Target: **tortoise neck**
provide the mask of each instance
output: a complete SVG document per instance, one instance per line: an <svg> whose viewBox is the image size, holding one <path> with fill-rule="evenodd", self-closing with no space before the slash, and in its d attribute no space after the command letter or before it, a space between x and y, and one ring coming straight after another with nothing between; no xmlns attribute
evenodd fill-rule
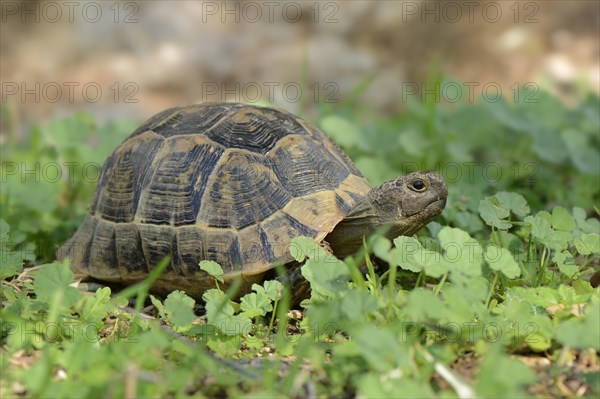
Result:
<svg viewBox="0 0 600 399"><path fill-rule="evenodd" d="M392 221L385 221L377 211L369 195L367 195L341 222L337 224L334 230L326 236L325 240L330 246L335 256L341 259L354 254L363 246L363 240L382 228L391 225Z"/></svg>

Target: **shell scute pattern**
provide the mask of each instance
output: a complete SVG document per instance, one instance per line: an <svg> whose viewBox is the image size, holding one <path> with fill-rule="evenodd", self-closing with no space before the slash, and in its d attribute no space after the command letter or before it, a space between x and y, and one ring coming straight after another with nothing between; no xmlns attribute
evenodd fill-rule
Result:
<svg viewBox="0 0 600 399"><path fill-rule="evenodd" d="M151 166L157 153L164 141L160 136L150 132L147 132L135 138L125 141L117 151L105 162L94 200L92 204L92 214L99 213L103 219L115 222L132 222L139 206L140 195L151 177Z"/></svg>
<svg viewBox="0 0 600 399"><path fill-rule="evenodd" d="M147 261L144 254L142 246L143 241L138 226L132 223L116 223L115 228L116 256L119 268L122 274L138 273L145 276L149 271Z"/></svg>
<svg viewBox="0 0 600 399"><path fill-rule="evenodd" d="M208 143L198 143L194 137L185 136L175 140L167 140L157 155L151 167L152 179L143 190L137 215L143 223L160 224L167 224L175 226L195 223L197 215L202 204L202 199L206 183L218 162L223 150Z"/></svg>
<svg viewBox="0 0 600 399"><path fill-rule="evenodd" d="M161 262L165 256L177 253L177 247L175 237L175 229L169 226L165 226L149 224L138 224L139 231L141 239L143 255L150 270ZM179 273L180 271L175 257L173 257L164 274L173 273Z"/></svg>
<svg viewBox="0 0 600 399"><path fill-rule="evenodd" d="M246 108L242 108L228 118L206 131L205 135L213 141L222 145L227 148L236 148L250 151L261 154L265 154L270 150L284 137L291 134L306 135L306 132L302 125L289 116L278 111L269 109Z"/></svg>
<svg viewBox="0 0 600 399"><path fill-rule="evenodd" d="M265 219L287 204L291 198L280 182L272 178L271 170L264 158L254 154L233 150L226 153L208 184L206 194L203 199L204 203L197 219L199 223L214 227L226 228L231 227L240 229Z"/></svg>
<svg viewBox="0 0 600 399"><path fill-rule="evenodd" d="M206 255L204 250L206 241L206 234L204 230L192 225L188 226L181 226L176 229L179 262L187 267L188 274L192 275L200 270L198 263L198 259L206 259Z"/></svg>
<svg viewBox="0 0 600 399"><path fill-rule="evenodd" d="M289 246L293 238L302 235L316 238L320 234L316 230L302 223L297 219L287 213L283 212L273 217L269 218L260 224L260 229L266 238L262 237L260 238L268 244L269 251L272 255L271 262L288 263L291 259L289 252Z"/></svg>
<svg viewBox="0 0 600 399"><path fill-rule="evenodd" d="M114 223L101 220L95 227L91 241L89 256L89 262L92 264L102 265L103 269L114 271L114 273L118 274L118 262L116 258L116 238L115 234Z"/></svg>
<svg viewBox="0 0 600 399"><path fill-rule="evenodd" d="M223 266L225 271L239 270L242 268L242 264L240 246L237 234L231 230L209 229L206 231L205 246L205 252L206 260L211 260L216 262Z"/></svg>
<svg viewBox="0 0 600 399"><path fill-rule="evenodd" d="M152 117L123 142L105 162L90 212L73 238L62 247L61 257L69 256L75 269L93 277L110 281L134 282L143 279L166 255L171 257L170 265L155 284L166 289L184 289L192 294L214 286L212 279L197 266L200 260L214 260L222 266L228 279L242 274L249 279L260 275L278 263L292 262L289 248L292 238L303 235L322 240L346 214L371 188L342 151L321 132L309 123L283 111L237 104L204 104L169 109Z"/></svg>
<svg viewBox="0 0 600 399"><path fill-rule="evenodd" d="M139 127L130 135L128 139L131 139L139 135L149 131L157 132L159 126L168 122L170 118L171 118L179 114L184 107L173 107L160 112L157 114L151 117Z"/></svg>
<svg viewBox="0 0 600 399"><path fill-rule="evenodd" d="M300 197L318 191L335 189L343 179L347 177L350 171L344 164L335 160L332 155L325 147L314 141L295 136L289 136L281 140L278 146L269 153L269 157L273 160L274 171L277 178L294 197Z"/></svg>
<svg viewBox="0 0 600 399"><path fill-rule="evenodd" d="M164 111L151 118L133 133L131 137L134 137L146 131L152 131L166 138L183 135L201 134L208 130L218 125L219 121L227 117L237 108L242 106L238 104L234 105L222 104L213 104L211 105L199 105L184 107L176 107Z"/></svg>

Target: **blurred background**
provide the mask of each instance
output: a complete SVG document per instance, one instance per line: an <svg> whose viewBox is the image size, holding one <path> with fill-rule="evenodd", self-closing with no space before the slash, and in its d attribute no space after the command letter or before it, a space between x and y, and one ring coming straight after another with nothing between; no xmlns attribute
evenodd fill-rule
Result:
<svg viewBox="0 0 600 399"><path fill-rule="evenodd" d="M94 191L105 158L144 120L164 109L178 105L210 101L267 102L297 114L318 125L343 148L372 185L415 170L432 169L444 174L451 194L439 222L483 237L489 233L479 215L481 200L505 190L523 195L533 211L578 207L577 215L596 217L600 197L600 43L600 1L294 1L0 1L0 6L0 124L1 164L0 217L10 225L14 243L35 243L35 259L53 259L56 248L68 239L81 222Z"/></svg>
<svg viewBox="0 0 600 399"><path fill-rule="evenodd" d="M432 89L421 86L432 67L463 82L471 82L471 94L478 99L485 89L510 96L529 81L566 99L585 91L598 92L600 84L600 3L596 1L488 1L466 2L440 1L161 1L2 1L0 26L2 105L9 108L16 122L26 125L85 108L100 121L121 118L144 119L169 106L206 101L268 101L294 112L312 115L315 103L338 104L349 99L384 114L403 110L407 95Z"/></svg>

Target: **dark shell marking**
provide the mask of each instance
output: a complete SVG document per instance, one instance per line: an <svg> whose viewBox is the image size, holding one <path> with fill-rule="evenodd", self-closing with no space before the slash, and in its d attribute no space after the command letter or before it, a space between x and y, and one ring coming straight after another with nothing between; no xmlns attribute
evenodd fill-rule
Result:
<svg viewBox="0 0 600 399"><path fill-rule="evenodd" d="M275 265L290 263L289 246L294 237L303 235L322 240L344 216L371 188L344 153L317 128L287 112L233 103L195 105L170 109L154 116L133 132L105 162L89 213L77 232L59 251L59 257L69 257L76 271L98 279L128 283L141 280L168 254L171 258L170 266L157 283L159 290L183 289L194 295L214 285L212 278L197 268L200 260L213 260L223 265L227 280L242 275L248 284Z"/></svg>

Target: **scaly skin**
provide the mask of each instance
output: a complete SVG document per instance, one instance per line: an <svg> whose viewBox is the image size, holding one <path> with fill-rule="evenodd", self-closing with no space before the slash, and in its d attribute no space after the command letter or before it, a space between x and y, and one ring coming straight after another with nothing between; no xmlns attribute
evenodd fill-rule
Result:
<svg viewBox="0 0 600 399"><path fill-rule="evenodd" d="M441 213L445 206L448 193L443 177L438 173L431 171L420 171L385 182L375 188L353 209L347 215L325 239L330 245L335 255L342 259L357 252L363 243L363 237L367 237L379 230L383 230L388 238L392 239L400 235L412 235Z"/></svg>

